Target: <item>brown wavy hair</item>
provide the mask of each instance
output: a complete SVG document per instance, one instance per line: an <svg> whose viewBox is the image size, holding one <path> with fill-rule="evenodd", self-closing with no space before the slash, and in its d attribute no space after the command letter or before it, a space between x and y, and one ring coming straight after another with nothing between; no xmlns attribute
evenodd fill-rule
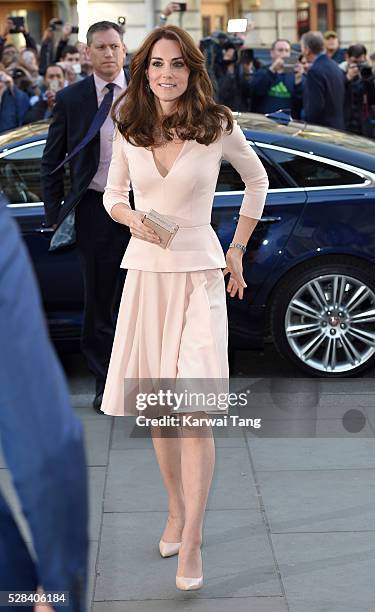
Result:
<svg viewBox="0 0 375 612"><path fill-rule="evenodd" d="M131 79L125 92L119 96L113 107L112 117L120 132L126 140L137 146L150 147L157 145L155 134L155 126L160 121L154 95L150 89L146 75L150 62L152 50L156 42L162 39L174 40L179 44L184 62L190 71L187 89L178 100L176 110L173 114L161 117L160 123L161 137L170 142L173 138L173 129L181 140L195 140L199 143L207 145L213 142L221 135L223 128L229 133L233 130L233 117L229 108L216 103L213 97L213 88L206 69L204 56L196 45L193 39L185 30L173 25L167 25L155 29L146 38L131 60Z"/></svg>

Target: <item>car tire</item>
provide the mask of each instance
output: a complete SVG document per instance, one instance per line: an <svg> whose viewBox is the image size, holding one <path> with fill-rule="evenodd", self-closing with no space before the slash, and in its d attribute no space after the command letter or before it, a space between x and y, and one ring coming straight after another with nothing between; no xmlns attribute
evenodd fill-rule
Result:
<svg viewBox="0 0 375 612"><path fill-rule="evenodd" d="M292 362L305 372L313 376L332 377L354 376L371 367L375 361L375 279L374 268L367 264L351 258L342 256L334 256L317 262L307 262L291 272L281 281L272 297L270 312L270 330L276 348L283 357ZM363 313L369 313L365 318Z"/></svg>

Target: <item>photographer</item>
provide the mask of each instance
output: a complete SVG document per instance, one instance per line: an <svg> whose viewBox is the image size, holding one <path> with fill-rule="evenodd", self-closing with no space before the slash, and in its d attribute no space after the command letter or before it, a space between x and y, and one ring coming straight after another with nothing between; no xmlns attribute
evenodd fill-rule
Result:
<svg viewBox="0 0 375 612"><path fill-rule="evenodd" d="M12 19L9 16L6 21L4 26L2 35L0 35L0 60L4 65L6 67L12 63L16 62L18 58L17 55L17 48L13 45L6 45L6 40L9 34L19 32L23 34L25 39L25 45L27 49L33 49L37 52L37 47L35 42L28 31L24 25L21 25L18 29L15 25ZM4 59L3 55L6 48L8 49L12 48L12 56L11 60L8 64Z"/></svg>
<svg viewBox="0 0 375 612"><path fill-rule="evenodd" d="M301 98L303 89L303 85L302 70L291 62L291 47L289 41L282 39L274 41L271 50L272 63L270 67L258 70L255 74L251 84L252 96L252 111L260 114L273 113L281 109L287 108L292 109L296 104L296 100Z"/></svg>
<svg viewBox="0 0 375 612"><path fill-rule="evenodd" d="M367 50L365 46L360 44L349 46L348 53L348 60L343 67L346 75L345 96L345 128L350 132L361 135L372 135L371 121L374 117L373 108L375 104L374 97L374 76L371 65L367 61Z"/></svg>
<svg viewBox="0 0 375 612"><path fill-rule="evenodd" d="M12 77L3 71L0 71L0 133L22 125L25 113L26 113L29 107L29 99L26 94L15 87Z"/></svg>
<svg viewBox="0 0 375 612"><path fill-rule="evenodd" d="M217 68L217 84L218 90L217 99L219 103L224 104L229 107L234 111L246 111L250 110L250 90L249 86L252 75L252 61L249 62L249 57L240 52L241 61L240 62L238 51L243 44L242 40L235 37L228 37L221 45L222 49L222 57L219 65Z"/></svg>
<svg viewBox="0 0 375 612"><path fill-rule="evenodd" d="M65 76L63 68L58 65L52 65L47 68L43 84L43 90L39 97L39 99L25 115L24 117L23 124L32 123L41 120L50 118L55 104L56 93L65 87Z"/></svg>
<svg viewBox="0 0 375 612"><path fill-rule="evenodd" d="M62 66L65 71L66 79L68 85L72 84L81 80L85 76L81 76L82 70L80 59L80 53L77 47L70 45L65 45L61 58L61 59L58 63Z"/></svg>
<svg viewBox="0 0 375 612"><path fill-rule="evenodd" d="M73 27L69 24L64 24L62 20L58 18L54 18L50 20L48 27L45 31L43 38L40 53L39 74L44 75L48 66L60 60L63 54L65 48L69 43L69 39L73 31ZM55 33L60 29L62 29L62 36L55 49Z"/></svg>
<svg viewBox="0 0 375 612"><path fill-rule="evenodd" d="M222 47L220 43L220 39L213 36L208 36L200 40L199 47L205 58L206 66L214 91L214 98L217 103L219 99L219 82L225 72L224 70L223 55ZM223 33L222 33L226 39L228 37Z"/></svg>

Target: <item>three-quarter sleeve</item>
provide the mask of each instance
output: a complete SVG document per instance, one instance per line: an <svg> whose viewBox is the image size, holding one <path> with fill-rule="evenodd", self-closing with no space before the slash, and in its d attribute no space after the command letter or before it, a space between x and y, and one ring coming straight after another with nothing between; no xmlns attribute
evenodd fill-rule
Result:
<svg viewBox="0 0 375 612"><path fill-rule="evenodd" d="M258 156L249 144L238 123L234 121L233 133L229 134L224 132L222 140L222 157L231 163L240 175L245 185L245 192L239 212L241 214L256 219L260 219L264 208L269 183L266 171Z"/></svg>
<svg viewBox="0 0 375 612"><path fill-rule="evenodd" d="M130 208L129 198L130 182L129 166L124 144L124 139L120 132L116 129L115 131L112 150L112 156L106 185L103 198L103 203L108 213L112 218L111 211L114 205L121 203L126 205Z"/></svg>

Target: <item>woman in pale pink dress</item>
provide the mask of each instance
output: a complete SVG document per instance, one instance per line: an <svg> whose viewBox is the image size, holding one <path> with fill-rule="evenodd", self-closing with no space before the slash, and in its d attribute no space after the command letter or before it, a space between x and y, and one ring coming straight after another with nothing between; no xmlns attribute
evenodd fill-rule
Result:
<svg viewBox="0 0 375 612"><path fill-rule="evenodd" d="M246 285L242 273L243 251L262 213L268 185L267 175L257 156L250 147L228 108L215 103L203 56L189 34L175 26L164 26L150 33L132 60L130 85L114 106L113 116L118 126L103 204L114 221L130 226L132 236L121 265L128 270L119 312L115 337L102 405L102 412L116 416L141 414L125 397L125 381L143 379L204 379L228 380L226 297L224 275L230 273L227 290L231 297L242 299ZM203 583L201 550L203 519L214 467L215 447L210 425L202 424L195 427L175 427L172 433L159 425L151 425L152 440L168 497L169 516L158 547L162 556L178 555L176 586L182 590L199 589ZM246 187L232 244L225 258L219 241L210 224L214 193L222 157L228 160L239 172ZM180 226L168 249L163 249L155 232L142 223L143 214L152 208ZM224 412L216 407L196 408L182 406L178 412L200 417ZM135 210L129 208L130 181L134 192ZM157 416L166 415L165 408L153 409Z"/></svg>

